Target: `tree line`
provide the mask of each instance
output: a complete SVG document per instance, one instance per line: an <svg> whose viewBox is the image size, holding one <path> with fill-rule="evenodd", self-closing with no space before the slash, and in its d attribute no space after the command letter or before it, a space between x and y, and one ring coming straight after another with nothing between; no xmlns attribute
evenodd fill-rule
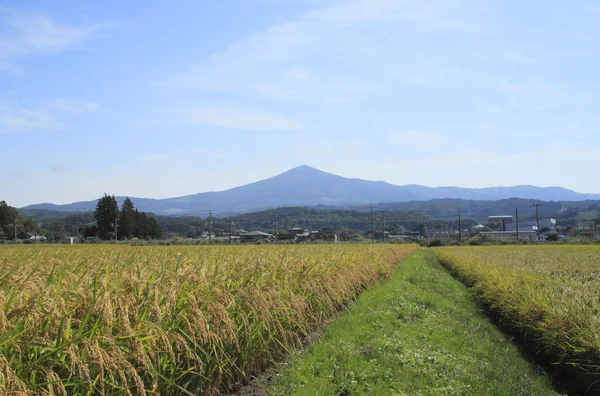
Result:
<svg viewBox="0 0 600 396"><path fill-rule="evenodd" d="M0 203L0 239L12 239L11 236L14 235L14 225L18 218L18 211L14 208L9 206L3 199Z"/></svg>
<svg viewBox="0 0 600 396"><path fill-rule="evenodd" d="M89 236L96 236L100 239L107 240L115 239L124 240L133 238L148 239L161 239L163 234L162 228L153 216L140 211L134 207L133 202L127 197L124 201L120 210L114 195L109 196L106 193L97 203L94 215L96 222L95 228L90 227L85 230L84 235Z"/></svg>

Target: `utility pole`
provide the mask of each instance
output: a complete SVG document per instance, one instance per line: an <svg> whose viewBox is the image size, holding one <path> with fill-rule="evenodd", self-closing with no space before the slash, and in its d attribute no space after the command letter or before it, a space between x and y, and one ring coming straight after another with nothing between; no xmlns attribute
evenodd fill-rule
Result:
<svg viewBox="0 0 600 396"><path fill-rule="evenodd" d="M278 215L276 211L275 214L275 238L277 242L278 236Z"/></svg>
<svg viewBox="0 0 600 396"><path fill-rule="evenodd" d="M519 240L519 221L518 212L518 208L516 208L516 229L517 243Z"/></svg>
<svg viewBox="0 0 600 396"><path fill-rule="evenodd" d="M230 220L230 236L229 241L230 239L230 245L232 244L233 232L233 226L234 222Z"/></svg>
<svg viewBox="0 0 600 396"><path fill-rule="evenodd" d="M38 231L37 220L38 219L34 218L34 243L37 243L38 237Z"/></svg>
<svg viewBox="0 0 600 396"><path fill-rule="evenodd" d="M373 214L373 207L372 205L370 206L371 212L371 241L373 244L374 240L374 231Z"/></svg>
<svg viewBox="0 0 600 396"><path fill-rule="evenodd" d="M539 239L540 232L539 223L539 218L538 209L540 205L539 203L536 203L532 206L535 206L536 212L536 228L537 226L536 239L540 240Z"/></svg>
<svg viewBox="0 0 600 396"><path fill-rule="evenodd" d="M209 244L212 243L212 211L209 211Z"/></svg>
<svg viewBox="0 0 600 396"><path fill-rule="evenodd" d="M458 215L458 226L459 230L458 239L459 243L461 242L462 236L461 217L461 213L459 210Z"/></svg>
<svg viewBox="0 0 600 396"><path fill-rule="evenodd" d="M55 237L56 243L59 243L60 239L60 227L61 217L59 213L58 221L57 221L56 238Z"/></svg>
<svg viewBox="0 0 600 396"><path fill-rule="evenodd" d="M381 211L381 215L382 229L382 241L385 241L385 212L383 211Z"/></svg>
<svg viewBox="0 0 600 396"><path fill-rule="evenodd" d="M16 244L17 240L17 219L15 216L14 227L14 241Z"/></svg>
<svg viewBox="0 0 600 396"><path fill-rule="evenodd" d="M117 243L118 237L118 216L116 216L115 219L115 244Z"/></svg>

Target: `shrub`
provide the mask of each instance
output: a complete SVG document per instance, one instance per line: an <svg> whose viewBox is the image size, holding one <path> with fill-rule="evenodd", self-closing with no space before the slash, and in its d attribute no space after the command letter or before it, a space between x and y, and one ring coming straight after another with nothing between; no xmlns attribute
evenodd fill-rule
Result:
<svg viewBox="0 0 600 396"><path fill-rule="evenodd" d="M435 247L444 246L444 243L439 239L434 239L430 241L429 246L431 247Z"/></svg>

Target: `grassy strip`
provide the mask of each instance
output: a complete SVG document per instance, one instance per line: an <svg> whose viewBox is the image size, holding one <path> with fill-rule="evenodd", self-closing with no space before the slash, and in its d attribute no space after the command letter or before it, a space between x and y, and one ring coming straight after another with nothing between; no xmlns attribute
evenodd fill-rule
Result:
<svg viewBox="0 0 600 396"><path fill-rule="evenodd" d="M600 394L600 277L600 246L523 246L519 247L444 248L437 250L438 260L457 275L463 282L473 286L472 290L480 301L487 306L503 328L518 335L525 345L531 349L540 360L552 365L550 369L558 381L572 392L586 394Z"/></svg>
<svg viewBox="0 0 600 396"><path fill-rule="evenodd" d="M536 369L520 355L517 347L490 323L473 301L467 288L450 276L437 262L431 252L422 250L407 259L398 268L390 281L368 290L328 328L325 336L306 351L296 353L282 370L268 391L269 394L342 395L360 394L387 395L409 394L444 395L556 395L546 376L536 374Z"/></svg>

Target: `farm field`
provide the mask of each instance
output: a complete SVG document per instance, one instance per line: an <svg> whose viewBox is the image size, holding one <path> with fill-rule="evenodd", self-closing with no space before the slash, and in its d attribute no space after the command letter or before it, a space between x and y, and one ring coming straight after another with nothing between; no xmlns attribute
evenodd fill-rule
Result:
<svg viewBox="0 0 600 396"><path fill-rule="evenodd" d="M600 246L527 246L507 247L450 247L437 249L438 260L466 283L472 286L478 298L487 306L503 327L520 335L522 341L541 358L557 368L555 373L571 383L567 385L581 393L598 394L600 374Z"/></svg>
<svg viewBox="0 0 600 396"><path fill-rule="evenodd" d="M496 328L473 300L470 290L451 276L436 260L433 252L422 249L397 267L391 279L366 291L328 327L324 335L305 350L293 353L290 360L282 364L272 383L265 382L260 385L264 394L275 395L546 395L559 395L551 386L548 377L540 373L521 354L510 338Z"/></svg>
<svg viewBox="0 0 600 396"><path fill-rule="evenodd" d="M318 245L163 247L99 246L0 246L0 394L133 394L137 395L216 394L236 388L248 375L258 372L299 345L344 305L356 298L365 288L390 277L398 263L416 250L416 245Z"/></svg>

